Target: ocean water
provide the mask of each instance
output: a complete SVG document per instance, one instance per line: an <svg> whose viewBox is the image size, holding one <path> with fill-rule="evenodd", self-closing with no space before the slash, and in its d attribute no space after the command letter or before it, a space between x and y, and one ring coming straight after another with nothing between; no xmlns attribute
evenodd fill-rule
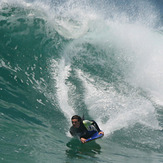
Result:
<svg viewBox="0 0 163 163"><path fill-rule="evenodd" d="M62 0L58 1L52 0L0 0L0 162L9 163L82 163L159 163L163 162L163 0L104 0L100 1L94 0ZM79 140L72 138L69 133L69 129L71 125L71 116L75 114L85 115L85 119L94 119L99 125L106 135L103 138L83 145Z"/></svg>

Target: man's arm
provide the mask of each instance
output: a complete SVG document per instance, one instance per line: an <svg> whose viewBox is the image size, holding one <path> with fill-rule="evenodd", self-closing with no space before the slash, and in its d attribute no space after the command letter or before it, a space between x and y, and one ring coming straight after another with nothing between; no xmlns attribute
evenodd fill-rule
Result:
<svg viewBox="0 0 163 163"><path fill-rule="evenodd" d="M95 126L94 127L97 129L98 133L104 135L104 132L100 130L99 126L97 124L94 120L92 120L93 123L91 124Z"/></svg>
<svg viewBox="0 0 163 163"><path fill-rule="evenodd" d="M92 124L97 130L99 133L101 131L99 127L95 121L93 120L92 119Z"/></svg>

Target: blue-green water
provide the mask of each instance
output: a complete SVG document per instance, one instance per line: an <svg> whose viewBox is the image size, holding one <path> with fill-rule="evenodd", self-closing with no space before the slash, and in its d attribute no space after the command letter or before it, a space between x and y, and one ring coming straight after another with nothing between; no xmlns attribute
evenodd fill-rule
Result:
<svg viewBox="0 0 163 163"><path fill-rule="evenodd" d="M120 1L108 0L100 1L78 1L72 0L68 1L32 0L0 0L0 162L22 163L49 163L53 162L64 163L77 163L75 162L99 163L103 162L110 163L135 163L140 162L155 163L159 163L163 162L163 69L163 52L162 1L133 0L131 1L126 0ZM86 119L94 119L105 133L103 138L87 144L81 144L78 140L71 138L68 131L71 125L70 117L75 114L84 115Z"/></svg>

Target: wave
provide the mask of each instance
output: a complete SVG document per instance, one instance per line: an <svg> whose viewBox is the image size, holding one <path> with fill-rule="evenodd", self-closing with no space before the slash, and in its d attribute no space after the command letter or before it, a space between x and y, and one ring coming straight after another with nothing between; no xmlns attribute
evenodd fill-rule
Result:
<svg viewBox="0 0 163 163"><path fill-rule="evenodd" d="M2 92L1 101L1 107L9 110L7 112L1 109L2 114L11 120L19 120L24 122L24 126L34 124L42 129L48 127L61 132L62 139L70 126L70 119L72 115L77 114L81 115L84 113L86 117L96 120L105 133L106 139L110 138L114 141L122 142L118 135L126 137L130 140L130 148L136 144L139 148L145 148L146 145L153 150L162 151L162 143L159 147L159 143L162 139L159 134L163 126L162 115L163 103L162 105L163 93L163 88L162 84L163 76L162 72L163 66L163 36L159 22L159 15L151 3L147 1L104 1L100 2L96 1L92 4L92 1L61 1L57 2L53 1L40 1L34 0L28 1L4 0L0 2L0 33L1 37L0 44L0 58L1 86L0 91ZM147 136L150 134L153 144L147 145L150 140L146 141L145 137L140 137L136 138L135 132L141 133ZM123 145L128 146L125 140ZM128 132L130 136L126 136Z"/></svg>

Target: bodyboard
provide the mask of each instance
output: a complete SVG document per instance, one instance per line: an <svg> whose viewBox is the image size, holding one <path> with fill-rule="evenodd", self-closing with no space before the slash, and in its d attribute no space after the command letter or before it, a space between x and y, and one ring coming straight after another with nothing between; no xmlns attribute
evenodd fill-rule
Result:
<svg viewBox="0 0 163 163"><path fill-rule="evenodd" d="M97 132L95 133L91 136L91 137L87 139L85 143L89 142L96 139L103 137L103 134L98 134L98 132Z"/></svg>

